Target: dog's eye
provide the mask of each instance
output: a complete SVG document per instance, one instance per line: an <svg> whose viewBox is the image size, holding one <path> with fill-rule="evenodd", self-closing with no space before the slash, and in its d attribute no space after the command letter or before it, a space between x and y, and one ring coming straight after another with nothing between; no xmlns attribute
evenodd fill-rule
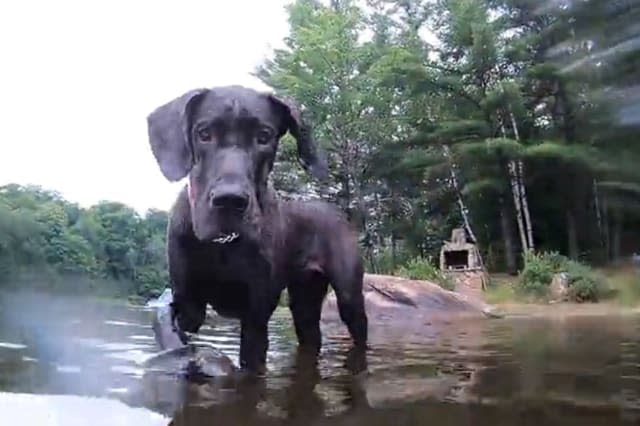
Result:
<svg viewBox="0 0 640 426"><path fill-rule="evenodd" d="M271 139L273 135L272 131L267 128L263 128L258 131L257 136L257 141L258 143L263 145L268 143Z"/></svg>
<svg viewBox="0 0 640 426"><path fill-rule="evenodd" d="M200 141L205 142L210 142L212 138L212 136L211 132L209 128L204 127L197 130L197 134Z"/></svg>

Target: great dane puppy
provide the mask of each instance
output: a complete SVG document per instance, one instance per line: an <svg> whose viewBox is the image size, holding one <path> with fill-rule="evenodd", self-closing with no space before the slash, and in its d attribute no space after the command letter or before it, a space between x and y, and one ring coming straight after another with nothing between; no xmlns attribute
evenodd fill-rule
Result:
<svg viewBox="0 0 640 426"><path fill-rule="evenodd" d="M268 322L278 303L282 291L287 285L290 295L290 306L300 346L318 351L320 347L320 311L329 282L336 293L341 318L349 330L356 348L366 348L367 322L362 291L363 266L354 232L338 210L323 202L280 202L268 181L281 137L288 132L296 139L299 159L303 167L318 179L326 180L328 173L325 155L313 141L310 129L293 100L239 86L192 90L157 108L147 117L148 133L151 149L162 173L171 182L188 176L187 184L180 193L170 213L167 247L171 285L173 291L172 322L183 342L187 342L186 333L196 333L204 321L207 303L221 316L239 319L241 323L240 367L248 372L264 373L268 346Z"/></svg>

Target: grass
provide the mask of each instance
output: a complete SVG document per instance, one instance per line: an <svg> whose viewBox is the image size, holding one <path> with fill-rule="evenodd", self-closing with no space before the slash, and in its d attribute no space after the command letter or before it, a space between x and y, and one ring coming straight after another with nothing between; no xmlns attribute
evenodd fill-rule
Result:
<svg viewBox="0 0 640 426"><path fill-rule="evenodd" d="M516 292L513 283L507 278L511 278L515 279L515 277L504 277L492 276L490 285L488 285L484 295L485 301L490 304L502 304L519 301L520 297Z"/></svg>
<svg viewBox="0 0 640 426"><path fill-rule="evenodd" d="M596 269L597 271L606 278L611 290L611 296L605 299L601 302L609 303L620 307L635 308L640 307L640 270L631 266L619 266ZM541 304L546 302L543 298L536 298L532 296L526 296L515 290L519 279L519 276L512 276L505 274L493 274L491 277L491 282L484 294L484 298L487 303L496 305L507 304Z"/></svg>
<svg viewBox="0 0 640 426"><path fill-rule="evenodd" d="M528 304L539 303L541 299L537 299L533 296L529 295L517 291L517 286L519 277L506 274L492 274L490 278L490 283L484 293L484 299L487 303L496 305L505 304Z"/></svg>
<svg viewBox="0 0 640 426"><path fill-rule="evenodd" d="M613 292L613 301L620 306L629 307L636 307L640 306L640 270L629 266L622 267L611 267L602 269L601 273L607 277L611 285Z"/></svg>

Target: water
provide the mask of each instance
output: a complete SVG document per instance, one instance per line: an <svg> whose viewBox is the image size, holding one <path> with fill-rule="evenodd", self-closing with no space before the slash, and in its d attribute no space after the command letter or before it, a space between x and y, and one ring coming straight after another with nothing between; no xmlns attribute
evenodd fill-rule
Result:
<svg viewBox="0 0 640 426"><path fill-rule="evenodd" d="M629 316L600 316L541 318L511 318L481 321L455 321L449 324L434 324L403 335L403 327L396 329L372 325L372 348L368 356L368 374L353 376L345 367L348 346L342 328L327 330L322 354L316 367L295 358L295 339L287 311L277 311L270 326L269 373L263 381L217 379L201 383L186 383L172 372L145 372L140 363L157 351L150 327L150 312L142 308L82 300L29 298L5 299L0 308L0 392L10 392L98 396L116 399L137 407L145 407L173 419L171 425L227 424L232 425L423 425L595 425L640 424L640 318ZM237 322L213 318L201 333L237 362L239 331ZM11 425L4 417L2 424Z"/></svg>

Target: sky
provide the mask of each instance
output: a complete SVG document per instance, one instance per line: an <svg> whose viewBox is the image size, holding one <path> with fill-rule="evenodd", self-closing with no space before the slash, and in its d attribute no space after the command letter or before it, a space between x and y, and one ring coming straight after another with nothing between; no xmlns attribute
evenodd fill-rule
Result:
<svg viewBox="0 0 640 426"><path fill-rule="evenodd" d="M183 183L168 183L161 174L148 146L146 117L154 108L195 87L240 84L260 89L269 89L249 74L276 47L280 47L288 31L285 0L182 0L178 1L152 0L123 1L19 0L0 4L0 186L9 183L34 184L58 191L69 200L87 207L103 199L123 202L142 212L149 208L169 209Z"/></svg>

